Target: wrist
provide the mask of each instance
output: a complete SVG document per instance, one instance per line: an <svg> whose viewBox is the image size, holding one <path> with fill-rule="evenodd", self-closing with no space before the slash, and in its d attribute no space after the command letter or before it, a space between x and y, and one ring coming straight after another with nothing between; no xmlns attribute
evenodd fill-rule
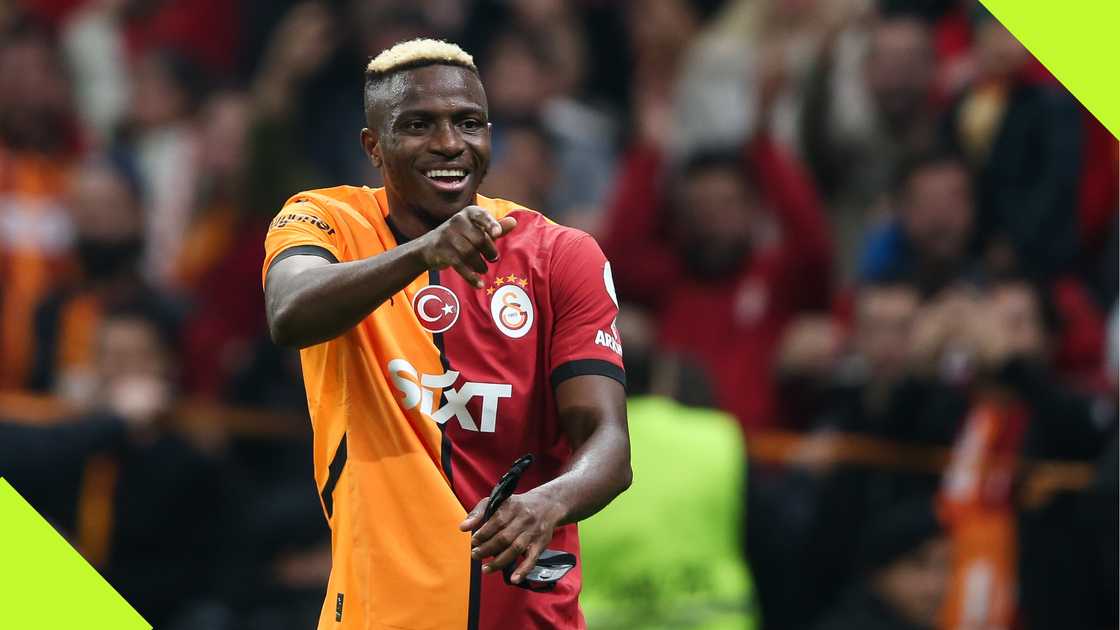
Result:
<svg viewBox="0 0 1120 630"><path fill-rule="evenodd" d="M432 255L431 238L431 232L429 232L409 241L400 247L403 255L413 267L417 269L417 273L433 270L438 268L437 264Z"/></svg>
<svg viewBox="0 0 1120 630"><path fill-rule="evenodd" d="M542 520L554 528L567 523L572 513L572 508L556 489L547 484L533 489L526 493L534 497L542 507Z"/></svg>

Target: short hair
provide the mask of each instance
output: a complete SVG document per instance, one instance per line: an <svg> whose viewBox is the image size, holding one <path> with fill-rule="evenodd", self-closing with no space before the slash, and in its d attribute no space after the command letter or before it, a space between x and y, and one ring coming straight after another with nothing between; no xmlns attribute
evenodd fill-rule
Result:
<svg viewBox="0 0 1120 630"><path fill-rule="evenodd" d="M438 64L460 66L476 72L478 71L472 56L455 44L440 40L419 38L398 43L380 53L369 62L366 69L366 81L380 79L403 70Z"/></svg>
<svg viewBox="0 0 1120 630"><path fill-rule="evenodd" d="M398 43L380 53L368 62L365 72L364 105L368 123L370 118L377 89L385 80L402 71L434 65L446 65L462 67L478 75L478 70L472 56L455 44L440 40L420 38Z"/></svg>
<svg viewBox="0 0 1120 630"><path fill-rule="evenodd" d="M102 318L102 328L110 323L129 322L137 322L149 328L155 335L161 347L170 356L173 363L181 351L181 333L182 317L177 308L156 294L145 292L108 305Z"/></svg>
<svg viewBox="0 0 1120 630"><path fill-rule="evenodd" d="M678 169L678 177L681 182L702 173L714 170L734 171L750 195L756 195L760 193L757 177L753 164L745 157L741 145L717 145L702 147L694 150L687 154L681 162Z"/></svg>
<svg viewBox="0 0 1120 630"><path fill-rule="evenodd" d="M938 166L951 165L957 166L970 176L968 164L962 155L951 148L942 146L937 146L928 150L911 153L903 158L897 165L892 174L891 188L896 195L903 193L915 175L920 171Z"/></svg>

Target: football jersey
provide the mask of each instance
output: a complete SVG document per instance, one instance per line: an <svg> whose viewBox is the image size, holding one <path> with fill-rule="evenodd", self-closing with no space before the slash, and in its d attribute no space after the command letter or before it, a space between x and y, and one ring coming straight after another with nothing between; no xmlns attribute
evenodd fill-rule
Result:
<svg viewBox="0 0 1120 630"><path fill-rule="evenodd" d="M551 592L537 593L505 584L500 572L482 576L479 562L470 560L470 533L459 532L459 524L517 458L529 452L536 457L517 489L522 493L560 475L573 452L558 421L554 387L569 377L593 374L625 381L615 320L618 310L608 262L590 235L552 223L538 213L506 201L477 196L477 203L496 218L515 217L517 228L496 242L501 257L483 274L485 288L476 289L451 269L421 274L345 334L300 351L314 438L315 477L332 535L333 566L319 629L419 629L581 628L585 625L577 601L581 578L578 565ZM274 220L266 237L265 278L270 264L290 255L314 253L334 262L354 261L384 253L404 240L390 227L385 190L344 186L301 193L291 198ZM573 524L558 528L548 548L579 554L577 527Z"/></svg>

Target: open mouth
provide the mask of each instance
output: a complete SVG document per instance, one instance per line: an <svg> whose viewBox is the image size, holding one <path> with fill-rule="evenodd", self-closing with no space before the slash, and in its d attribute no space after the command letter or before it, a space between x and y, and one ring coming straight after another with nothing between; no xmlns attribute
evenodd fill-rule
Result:
<svg viewBox="0 0 1120 630"><path fill-rule="evenodd" d="M430 169L423 172L425 176L438 190L446 192L460 192L465 186L470 172L466 169L454 168L452 169Z"/></svg>

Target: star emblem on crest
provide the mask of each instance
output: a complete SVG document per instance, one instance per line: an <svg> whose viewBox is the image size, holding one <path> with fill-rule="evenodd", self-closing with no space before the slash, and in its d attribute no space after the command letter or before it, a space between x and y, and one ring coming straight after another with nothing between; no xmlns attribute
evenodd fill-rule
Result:
<svg viewBox="0 0 1120 630"><path fill-rule="evenodd" d="M487 295L493 295L498 288L507 285L516 285L526 289L529 283L527 277L520 277L515 274L499 275L492 281L491 286L486 289Z"/></svg>

